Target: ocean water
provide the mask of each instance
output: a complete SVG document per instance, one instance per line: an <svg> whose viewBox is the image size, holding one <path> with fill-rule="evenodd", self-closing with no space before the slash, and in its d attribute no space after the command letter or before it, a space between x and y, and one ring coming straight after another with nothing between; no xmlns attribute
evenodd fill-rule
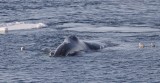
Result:
<svg viewBox="0 0 160 83"><path fill-rule="evenodd" d="M9 30L7 34L0 34L0 83L160 83L160 42L159 44L160 36L160 0L0 0L0 23L1 27L8 27L13 29ZM43 49L47 48L55 50L58 45L62 43L65 37L71 35L76 35L79 39L87 41L98 41L108 46L96 52L89 52L76 55L78 56L56 57L49 57L48 53L44 53ZM35 27L37 23L42 23L47 25L43 28L30 29ZM138 45L139 42L144 43L145 47L143 48L139 48ZM151 47L149 43L154 43L156 47ZM24 23L25 26L19 25L19 23ZM25 47L23 51L21 51L21 47ZM26 26L30 28L22 29ZM14 30L15 27L19 29L20 30ZM116 44L112 45L109 44Z"/></svg>

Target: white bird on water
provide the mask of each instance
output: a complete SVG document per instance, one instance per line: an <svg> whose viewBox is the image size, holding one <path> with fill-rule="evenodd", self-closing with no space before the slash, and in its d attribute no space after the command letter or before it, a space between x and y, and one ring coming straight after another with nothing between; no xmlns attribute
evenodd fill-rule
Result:
<svg viewBox="0 0 160 83"><path fill-rule="evenodd" d="M142 43L139 43L139 48L144 48L146 46ZM155 44L151 43L150 42L150 47L156 47ZM149 47L148 45L147 47Z"/></svg>
<svg viewBox="0 0 160 83"><path fill-rule="evenodd" d="M155 46L152 42L150 45L151 47L155 47Z"/></svg>
<svg viewBox="0 0 160 83"><path fill-rule="evenodd" d="M25 50L24 49L24 47L21 47L21 51Z"/></svg>
<svg viewBox="0 0 160 83"><path fill-rule="evenodd" d="M144 44L143 43L139 43L139 48L144 48Z"/></svg>

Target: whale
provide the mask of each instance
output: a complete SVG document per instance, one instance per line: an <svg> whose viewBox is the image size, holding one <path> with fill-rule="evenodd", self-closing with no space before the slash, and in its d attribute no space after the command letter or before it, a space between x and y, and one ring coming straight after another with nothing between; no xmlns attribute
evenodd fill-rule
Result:
<svg viewBox="0 0 160 83"><path fill-rule="evenodd" d="M93 42L89 42L81 40L76 36L75 35L71 35L71 36L66 37L62 43L57 47L55 51L52 51L48 54L51 56L71 56L75 55L80 52L95 51L97 51L103 48L103 46L101 44Z"/></svg>

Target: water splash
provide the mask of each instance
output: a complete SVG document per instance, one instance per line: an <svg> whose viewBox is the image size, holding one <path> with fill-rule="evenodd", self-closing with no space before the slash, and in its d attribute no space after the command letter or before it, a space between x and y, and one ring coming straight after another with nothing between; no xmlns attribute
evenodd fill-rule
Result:
<svg viewBox="0 0 160 83"><path fill-rule="evenodd" d="M0 31L1 33L5 33L12 30L21 30L34 29L42 28L48 26L46 24L42 23L31 23L17 22L13 22L15 23L11 23L1 24Z"/></svg>

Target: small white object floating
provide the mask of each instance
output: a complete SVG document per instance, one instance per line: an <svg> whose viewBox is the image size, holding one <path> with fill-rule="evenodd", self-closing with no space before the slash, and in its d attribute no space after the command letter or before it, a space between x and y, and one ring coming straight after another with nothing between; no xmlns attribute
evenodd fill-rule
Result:
<svg viewBox="0 0 160 83"><path fill-rule="evenodd" d="M150 45L151 47L155 47L155 46L152 42Z"/></svg>
<svg viewBox="0 0 160 83"><path fill-rule="evenodd" d="M139 48L144 48L144 44L143 43L139 43Z"/></svg>
<svg viewBox="0 0 160 83"><path fill-rule="evenodd" d="M4 34L8 32L8 31L17 30L21 30L34 29L46 27L46 24L42 23L30 23L18 22L14 22L16 23L11 23L3 24L3 26L0 26L0 34L3 33Z"/></svg>
<svg viewBox="0 0 160 83"><path fill-rule="evenodd" d="M25 50L24 49L24 47L21 47L21 51Z"/></svg>

